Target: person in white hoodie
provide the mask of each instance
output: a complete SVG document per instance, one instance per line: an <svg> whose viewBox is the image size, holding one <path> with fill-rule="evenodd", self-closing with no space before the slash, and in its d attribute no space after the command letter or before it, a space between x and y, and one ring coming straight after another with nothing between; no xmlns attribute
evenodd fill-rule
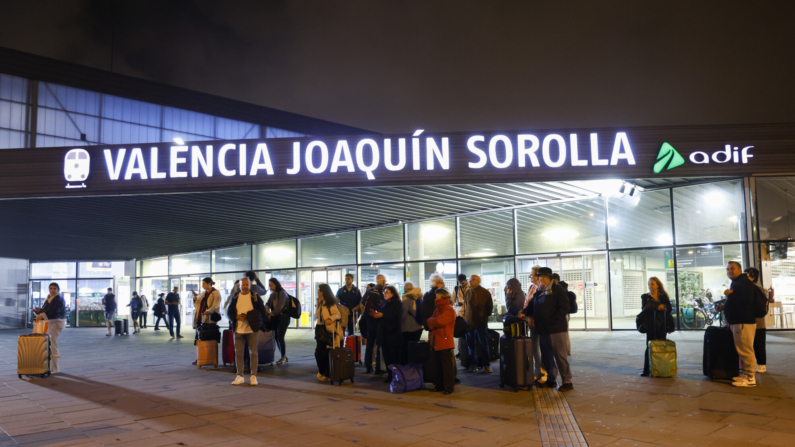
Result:
<svg viewBox="0 0 795 447"><path fill-rule="evenodd" d="M411 280L404 283L404 293L402 299L403 309L403 313L401 325L403 338L403 342L400 359L401 364L406 365L408 361L408 343L414 341L419 341L422 335L423 328L419 311L418 301L423 298L420 288L415 287Z"/></svg>

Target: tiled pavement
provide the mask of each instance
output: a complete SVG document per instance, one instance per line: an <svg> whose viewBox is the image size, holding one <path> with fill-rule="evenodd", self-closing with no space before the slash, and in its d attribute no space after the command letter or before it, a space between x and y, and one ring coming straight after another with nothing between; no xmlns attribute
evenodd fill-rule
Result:
<svg viewBox="0 0 795 447"><path fill-rule="evenodd" d="M795 446L795 334L768 334L770 373L760 377L760 385L752 389L737 389L722 383L709 382L700 374L702 333L673 334L679 350L679 376L675 379L638 378L643 349L643 337L633 332L572 332L575 389L560 400L557 392L539 392L539 406L530 392L500 390L497 374L473 376L458 370L463 382L450 397L424 391L393 395L378 377L365 377L360 367L354 385L333 386L315 381L312 333L305 331L289 331L290 364L282 367L269 367L261 374L259 387L233 387L229 383L234 378L230 367L197 369L189 364L196 356L190 339L171 341L165 331L154 333L150 329L137 336L104 337L104 329L66 329L61 336L62 374L45 379L19 380L16 374L16 336L27 331L1 331L0 341L0 446L115 445L120 447L199 446L253 446L266 445L331 446L529 446L552 445L553 437L538 428L545 415L535 413L555 406L560 414L567 401L588 445L641 446L656 445Z"/></svg>

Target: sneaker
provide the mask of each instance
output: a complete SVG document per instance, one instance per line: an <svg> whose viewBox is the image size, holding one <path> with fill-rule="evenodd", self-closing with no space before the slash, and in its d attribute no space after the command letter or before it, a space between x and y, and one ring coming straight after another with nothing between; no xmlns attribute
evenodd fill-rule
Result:
<svg viewBox="0 0 795 447"><path fill-rule="evenodd" d="M106 334L106 336L113 336L111 335L113 334L110 333Z"/></svg>
<svg viewBox="0 0 795 447"><path fill-rule="evenodd" d="M175 337L174 335L171 335L171 336L172 341Z"/></svg>
<svg viewBox="0 0 795 447"><path fill-rule="evenodd" d="M452 391L449 391L446 390L442 391L443 396L444 395L448 395L452 394Z"/></svg>
<svg viewBox="0 0 795 447"><path fill-rule="evenodd" d="M328 377L324 376L321 375L319 379L322 382L328 382L331 380Z"/></svg>
<svg viewBox="0 0 795 447"><path fill-rule="evenodd" d="M257 386L258 384L258 382L256 376L252 375L250 378L250 385L253 386Z"/></svg>
<svg viewBox="0 0 795 447"><path fill-rule="evenodd" d="M322 376L323 378L322 374L318 373L317 375L317 379L321 381L322 381Z"/></svg>
<svg viewBox="0 0 795 447"><path fill-rule="evenodd" d="M565 383L563 384L557 388L557 391L562 392L566 391L570 391L574 389L573 384L569 383Z"/></svg>
<svg viewBox="0 0 795 447"><path fill-rule="evenodd" d="M183 336L179 335L177 335L177 338L180 339L185 338Z"/></svg>
<svg viewBox="0 0 795 447"><path fill-rule="evenodd" d="M541 376L535 381L539 384L545 384L547 381L547 376L545 375Z"/></svg>
<svg viewBox="0 0 795 447"><path fill-rule="evenodd" d="M233 380L232 385L241 385L245 383L244 380L244 378L240 375L238 375L234 381Z"/></svg>
<svg viewBox="0 0 795 447"><path fill-rule="evenodd" d="M477 372L477 367L473 365L471 365L467 370L468 373L473 373Z"/></svg>
<svg viewBox="0 0 795 447"><path fill-rule="evenodd" d="M160 329L158 328L154 328L155 331L160 331Z"/></svg>
<svg viewBox="0 0 795 447"><path fill-rule="evenodd" d="M490 366L485 366L482 371L479 372L482 374L486 374L493 373L492 368L491 370Z"/></svg>
<svg viewBox="0 0 795 447"><path fill-rule="evenodd" d="M758 365L756 372L761 373L766 373L766 366L764 365Z"/></svg>
<svg viewBox="0 0 795 447"><path fill-rule="evenodd" d="M743 375L741 375L739 376L734 377L730 380L732 380L732 382L736 382L740 381L743 377Z"/></svg>
<svg viewBox="0 0 795 447"><path fill-rule="evenodd" d="M733 386L738 387L755 387L756 385L755 377L746 376L742 376L739 380L732 383Z"/></svg>

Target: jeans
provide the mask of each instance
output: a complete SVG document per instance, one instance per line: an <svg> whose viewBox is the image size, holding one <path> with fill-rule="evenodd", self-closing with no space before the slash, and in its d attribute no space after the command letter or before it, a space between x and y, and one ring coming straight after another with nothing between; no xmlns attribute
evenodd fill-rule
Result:
<svg viewBox="0 0 795 447"><path fill-rule="evenodd" d="M235 342L236 364L237 375L243 376L244 372L244 352L247 343L250 354L251 375L255 377L258 366L258 337L256 332L244 334L235 332Z"/></svg>
<svg viewBox="0 0 795 447"><path fill-rule="evenodd" d="M315 356L316 362L318 369L318 373L325 377L330 377L330 369L329 350L325 342L316 341L316 345Z"/></svg>
<svg viewBox="0 0 795 447"><path fill-rule="evenodd" d="M365 351L365 357L364 362L368 370L372 369L373 355L375 350L375 353L377 365L376 366L376 370L380 370L380 359L378 351L381 347L377 345L376 341L379 323L379 320L369 316L367 316L367 343Z"/></svg>
<svg viewBox="0 0 795 447"><path fill-rule="evenodd" d="M155 329L158 329L160 320L162 319L164 324L166 327L166 328L170 330L170 326L168 322L166 317L163 315L158 315L156 316Z"/></svg>
<svg viewBox="0 0 795 447"><path fill-rule="evenodd" d="M139 316L139 327L146 327L147 323L147 313L142 311Z"/></svg>
<svg viewBox="0 0 795 447"><path fill-rule="evenodd" d="M403 344L401 348L400 360L400 364L404 365L408 364L408 348L409 342L416 342L420 340L422 335L423 329L412 332L403 332Z"/></svg>
<svg viewBox="0 0 795 447"><path fill-rule="evenodd" d="M755 335L753 345L755 357L758 365L766 365L766 328L759 328L755 330Z"/></svg>
<svg viewBox="0 0 795 447"><path fill-rule="evenodd" d="M468 365L463 365L468 367L470 366L485 367L490 366L490 360L488 341L488 327L484 327L480 328L471 329L467 335L468 353Z"/></svg>
<svg viewBox="0 0 795 447"><path fill-rule="evenodd" d="M285 337L287 329L290 323L290 316L283 314L276 316L272 317L272 322L274 329L274 339L276 344L279 350L283 359L286 355L286 350Z"/></svg>
<svg viewBox="0 0 795 447"><path fill-rule="evenodd" d="M174 325L176 321L176 335L180 336L181 320L181 315L177 312L169 312L168 316L169 326L169 331L171 336L174 337Z"/></svg>

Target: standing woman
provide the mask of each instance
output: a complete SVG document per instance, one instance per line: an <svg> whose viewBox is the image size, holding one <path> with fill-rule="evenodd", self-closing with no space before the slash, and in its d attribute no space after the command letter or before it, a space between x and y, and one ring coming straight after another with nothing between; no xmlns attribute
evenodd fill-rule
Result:
<svg viewBox="0 0 795 447"><path fill-rule="evenodd" d="M376 369L374 374L379 375L383 373L380 368L380 358L379 351L383 352L381 344L376 342L380 320L374 317L373 312L378 310L383 300L383 290L385 285L379 282L367 290L363 298L365 305L365 313L364 315L367 334L366 338L367 342L364 361L367 374L373 373L372 365L375 357Z"/></svg>
<svg viewBox="0 0 795 447"><path fill-rule="evenodd" d="M324 325L325 330L331 337L331 345L326 341L320 340L316 340L316 345L315 356L318 369L317 379L322 382L330 381L330 371L329 350L341 346L343 334L343 326L341 323L341 316L336 306L338 301L328 284L319 284L317 292L318 299L316 312L317 318L316 326Z"/></svg>
<svg viewBox="0 0 795 447"><path fill-rule="evenodd" d="M54 282L49 285L49 294L43 306L35 308L34 311L37 315L36 321L46 320L48 323L48 335L50 336L51 350L51 373L59 373L59 361L60 357L58 343L58 338L60 333L65 326L66 322L66 307L64 298L60 295L60 289L58 284Z"/></svg>
<svg viewBox="0 0 795 447"><path fill-rule="evenodd" d="M382 302L378 311L371 311L371 315L379 321L377 337L377 342L382 348L386 366L400 363L400 351L403 341L401 325L403 314L403 306L399 294L394 286L390 285L385 287L384 292L384 301ZM384 383L390 383L392 379L392 370L388 368L388 373Z"/></svg>
<svg viewBox="0 0 795 447"><path fill-rule="evenodd" d="M540 339L535 332L535 329L531 327L530 331L531 333L533 347L534 365L534 378L538 383L543 384L547 382L547 372L543 365L539 341ZM539 280L536 274L541 267L537 265L532 267L530 276L531 282L526 295L523 309L528 307L531 301L539 289ZM528 321L529 323L529 317L527 317Z"/></svg>
<svg viewBox="0 0 795 447"><path fill-rule="evenodd" d="M195 312L193 322L193 326L196 332L195 340L199 340L199 325L207 323L216 323L211 320L211 315L219 311L221 304L221 299L220 292L212 286L215 284L211 277L205 277L202 281L202 287L204 291L201 295L197 295L196 291L192 291L194 299L194 304ZM197 364L198 360L192 363Z"/></svg>
<svg viewBox="0 0 795 447"><path fill-rule="evenodd" d="M649 293L641 295L642 303L642 318L645 319L647 331L646 336L646 348L644 356L644 367L641 376L645 377L650 375L650 371L648 345L648 341L655 340L666 340L666 324L667 314L672 311L672 307L670 299L661 282L657 277L650 277L648 283ZM664 313L655 313L655 311L662 312Z"/></svg>
<svg viewBox="0 0 795 447"><path fill-rule="evenodd" d="M766 373L766 328L765 317L756 319L756 328L753 346L755 355L757 362L757 367L756 372L762 373ZM768 303L774 302L774 292L771 287L768 291L760 285L758 280L760 275L758 269L752 267L744 270L748 277L767 299Z"/></svg>
<svg viewBox="0 0 795 447"><path fill-rule="evenodd" d="M142 301L137 292L132 292L132 297L127 307L131 307L131 314L133 322L134 328L134 334L137 334L139 331L139 323L138 323L141 311L142 305Z"/></svg>
<svg viewBox="0 0 795 447"><path fill-rule="evenodd" d="M402 322L402 332L403 342L401 350L400 363L406 366L408 359L408 343L414 341L419 341L422 335L423 327L417 320L420 310L417 301L422 297L421 290L415 287L412 282L407 281L404 286L404 292L402 300L403 311Z"/></svg>
<svg viewBox="0 0 795 447"><path fill-rule="evenodd" d="M286 313L290 300L287 293L276 278L270 278L268 284L271 292L266 305L270 315L273 329L275 342L279 349L282 357L275 363L279 366L288 362L286 351L285 336L291 320L291 317Z"/></svg>
<svg viewBox="0 0 795 447"><path fill-rule="evenodd" d="M148 300L144 294L140 296L142 305L141 311L139 317L139 328L147 328L147 314L149 310L149 305Z"/></svg>

